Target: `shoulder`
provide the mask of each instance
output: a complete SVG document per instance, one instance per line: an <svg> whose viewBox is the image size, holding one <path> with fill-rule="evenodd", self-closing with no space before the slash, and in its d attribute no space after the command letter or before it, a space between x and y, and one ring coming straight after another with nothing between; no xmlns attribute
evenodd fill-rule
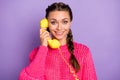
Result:
<svg viewBox="0 0 120 80"><path fill-rule="evenodd" d="M80 43L74 42L74 53L76 57L76 59L77 57L79 61L80 59L80 61L84 58L85 60L86 56L92 55L91 54L89 47L84 44Z"/></svg>
<svg viewBox="0 0 120 80"><path fill-rule="evenodd" d="M88 50L90 48L86 45L81 43L76 42L72 42L74 43L74 48L77 49L84 50Z"/></svg>
<svg viewBox="0 0 120 80"><path fill-rule="evenodd" d="M30 52L29 57L31 62L34 58L39 48L40 47L36 47Z"/></svg>
<svg viewBox="0 0 120 80"><path fill-rule="evenodd" d="M38 52L38 51L45 52L48 50L48 47L44 46L39 46L35 48L30 52L29 57L31 62L35 57Z"/></svg>
<svg viewBox="0 0 120 80"><path fill-rule="evenodd" d="M88 46L84 44L76 42L74 42L74 51L75 53L84 54L84 55L88 53L89 51L90 53L90 50Z"/></svg>

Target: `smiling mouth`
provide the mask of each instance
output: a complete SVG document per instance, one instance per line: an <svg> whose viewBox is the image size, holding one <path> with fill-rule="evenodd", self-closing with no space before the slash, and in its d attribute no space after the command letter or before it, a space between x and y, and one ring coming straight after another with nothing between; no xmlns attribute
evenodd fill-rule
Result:
<svg viewBox="0 0 120 80"><path fill-rule="evenodd" d="M61 35L65 32L62 31L60 32L55 32L56 35Z"/></svg>

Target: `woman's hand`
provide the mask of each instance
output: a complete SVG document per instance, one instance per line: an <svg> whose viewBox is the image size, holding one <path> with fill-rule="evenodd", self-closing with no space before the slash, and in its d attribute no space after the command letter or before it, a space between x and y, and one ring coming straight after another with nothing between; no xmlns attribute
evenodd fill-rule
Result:
<svg viewBox="0 0 120 80"><path fill-rule="evenodd" d="M49 32L44 29L40 29L40 41L41 45L46 46L48 45L48 39L50 39L50 36Z"/></svg>

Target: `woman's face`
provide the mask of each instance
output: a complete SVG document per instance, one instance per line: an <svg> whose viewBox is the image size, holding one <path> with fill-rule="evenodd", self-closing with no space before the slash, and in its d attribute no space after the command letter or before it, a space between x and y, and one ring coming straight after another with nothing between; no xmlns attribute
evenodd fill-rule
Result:
<svg viewBox="0 0 120 80"><path fill-rule="evenodd" d="M49 25L49 29L54 39L55 37L56 39L66 41L67 35L69 31L71 23L70 17L68 12L66 11L54 11L50 12L48 17Z"/></svg>

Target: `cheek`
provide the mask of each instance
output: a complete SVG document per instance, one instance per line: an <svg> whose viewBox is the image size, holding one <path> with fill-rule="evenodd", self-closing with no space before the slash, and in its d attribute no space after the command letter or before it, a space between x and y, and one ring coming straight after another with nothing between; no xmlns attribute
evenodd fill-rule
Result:
<svg viewBox="0 0 120 80"><path fill-rule="evenodd" d="M54 28L53 27L49 27L49 30L50 32L54 30Z"/></svg>
<svg viewBox="0 0 120 80"><path fill-rule="evenodd" d="M66 26L68 27L65 27L65 30L69 31L70 30L70 26Z"/></svg>
<svg viewBox="0 0 120 80"><path fill-rule="evenodd" d="M69 33L70 29L71 29L70 24L66 29L67 33Z"/></svg>
<svg viewBox="0 0 120 80"><path fill-rule="evenodd" d="M66 30L68 31L66 33L68 34L70 30L70 28Z"/></svg>
<svg viewBox="0 0 120 80"><path fill-rule="evenodd" d="M56 29L57 26L49 24L49 29L52 30Z"/></svg>
<svg viewBox="0 0 120 80"><path fill-rule="evenodd" d="M49 24L49 27L48 27L50 31L54 28Z"/></svg>
<svg viewBox="0 0 120 80"><path fill-rule="evenodd" d="M49 26L49 30L51 33L56 29L54 27Z"/></svg>

